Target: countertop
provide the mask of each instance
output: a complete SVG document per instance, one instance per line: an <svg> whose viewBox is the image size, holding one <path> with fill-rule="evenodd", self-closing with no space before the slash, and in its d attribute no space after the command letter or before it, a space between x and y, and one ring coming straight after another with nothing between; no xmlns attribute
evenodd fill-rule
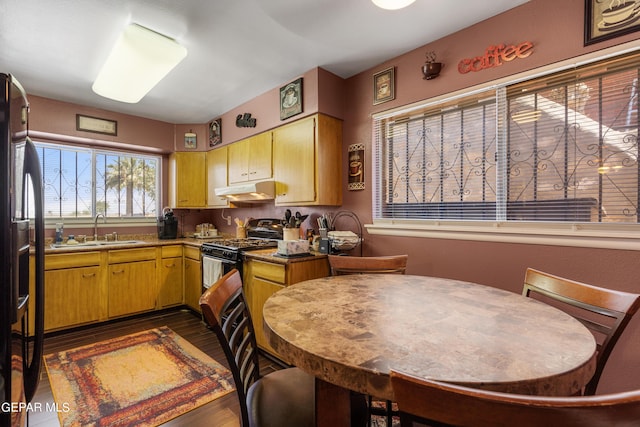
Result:
<svg viewBox="0 0 640 427"><path fill-rule="evenodd" d="M204 243L214 241L214 239L179 238L175 239L141 238L137 237L127 238L122 237L120 241L136 240L136 243L128 243L113 245L94 246L70 245L68 247L52 248L49 244L45 244L45 254L58 254L83 251L95 251L112 250L151 247L177 245L186 245L199 248Z"/></svg>
<svg viewBox="0 0 640 427"><path fill-rule="evenodd" d="M263 249L248 251L244 253L244 258L258 259L263 261L281 264L290 264L299 262L303 262L320 258L327 258L326 254L311 252L306 256L285 257L276 255L276 248L266 248L268 249Z"/></svg>
<svg viewBox="0 0 640 427"><path fill-rule="evenodd" d="M126 243L114 245L94 246L80 246L69 245L68 247L56 248L52 248L49 243L45 245L45 254L52 254L75 253L85 251L96 251L128 249L163 246L176 245L185 245L200 248L203 243L215 241L217 239L202 239L190 238L162 239L130 235L121 237L119 241L136 240L139 242L133 243ZM259 259L268 262L283 264L288 264L307 261L318 258L326 258L328 255L312 252L308 256L296 257L284 257L276 255L276 248L266 248L244 252L245 258Z"/></svg>

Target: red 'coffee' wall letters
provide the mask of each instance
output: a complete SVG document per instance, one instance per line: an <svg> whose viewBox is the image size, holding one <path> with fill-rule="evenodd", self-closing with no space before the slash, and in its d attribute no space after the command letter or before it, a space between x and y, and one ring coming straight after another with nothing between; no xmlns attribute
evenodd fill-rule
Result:
<svg viewBox="0 0 640 427"><path fill-rule="evenodd" d="M502 44L494 46L489 46L486 50L484 56L478 56L474 58L461 60L458 65L458 69L460 73L465 74L471 71L477 72L489 68L500 66L504 62L508 62L518 58L525 58L531 55L533 47L532 43L527 41L516 45L507 45Z"/></svg>

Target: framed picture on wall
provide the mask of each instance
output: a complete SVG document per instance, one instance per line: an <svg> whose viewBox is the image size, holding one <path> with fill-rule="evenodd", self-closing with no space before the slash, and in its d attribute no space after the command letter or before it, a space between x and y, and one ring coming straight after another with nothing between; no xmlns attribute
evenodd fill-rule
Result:
<svg viewBox="0 0 640 427"><path fill-rule="evenodd" d="M189 149L193 149L197 148L197 135L190 130L190 131L185 133L184 136L184 144L185 148Z"/></svg>
<svg viewBox="0 0 640 427"><path fill-rule="evenodd" d="M283 120L301 113L303 109L302 102L302 85L303 79L300 78L280 88L280 119Z"/></svg>
<svg viewBox="0 0 640 427"><path fill-rule="evenodd" d="M364 175L364 155L365 149L364 144L353 144L348 147L348 166L349 170L348 179L348 190L365 190Z"/></svg>
<svg viewBox="0 0 640 427"><path fill-rule="evenodd" d="M640 1L636 0L585 0L585 25L584 46L613 38L626 34L640 30Z"/></svg>
<svg viewBox="0 0 640 427"><path fill-rule="evenodd" d="M221 143L221 118L211 121L208 126L209 130L209 146L212 147L217 145Z"/></svg>
<svg viewBox="0 0 640 427"><path fill-rule="evenodd" d="M395 99L395 86L394 67L388 68L373 75L373 92L374 90L373 101L374 105L386 102Z"/></svg>

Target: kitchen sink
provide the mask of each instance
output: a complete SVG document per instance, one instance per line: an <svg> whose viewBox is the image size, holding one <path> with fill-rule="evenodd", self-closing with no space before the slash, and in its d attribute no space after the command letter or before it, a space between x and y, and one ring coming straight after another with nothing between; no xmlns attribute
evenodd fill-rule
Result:
<svg viewBox="0 0 640 427"><path fill-rule="evenodd" d="M102 247L117 246L135 244L145 243L144 241L138 240L121 240L119 241L90 241L83 243L71 244L71 245L64 243L55 243L51 244L51 248L57 249L58 248L74 248L97 247Z"/></svg>

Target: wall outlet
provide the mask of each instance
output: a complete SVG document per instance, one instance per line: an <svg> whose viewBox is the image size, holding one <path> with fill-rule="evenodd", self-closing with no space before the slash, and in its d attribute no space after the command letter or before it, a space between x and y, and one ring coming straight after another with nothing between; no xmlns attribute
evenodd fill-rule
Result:
<svg viewBox="0 0 640 427"><path fill-rule="evenodd" d="M230 226L232 222L232 218L231 215L227 216L224 216L224 210L222 210L221 215L222 219L226 220L228 226Z"/></svg>

